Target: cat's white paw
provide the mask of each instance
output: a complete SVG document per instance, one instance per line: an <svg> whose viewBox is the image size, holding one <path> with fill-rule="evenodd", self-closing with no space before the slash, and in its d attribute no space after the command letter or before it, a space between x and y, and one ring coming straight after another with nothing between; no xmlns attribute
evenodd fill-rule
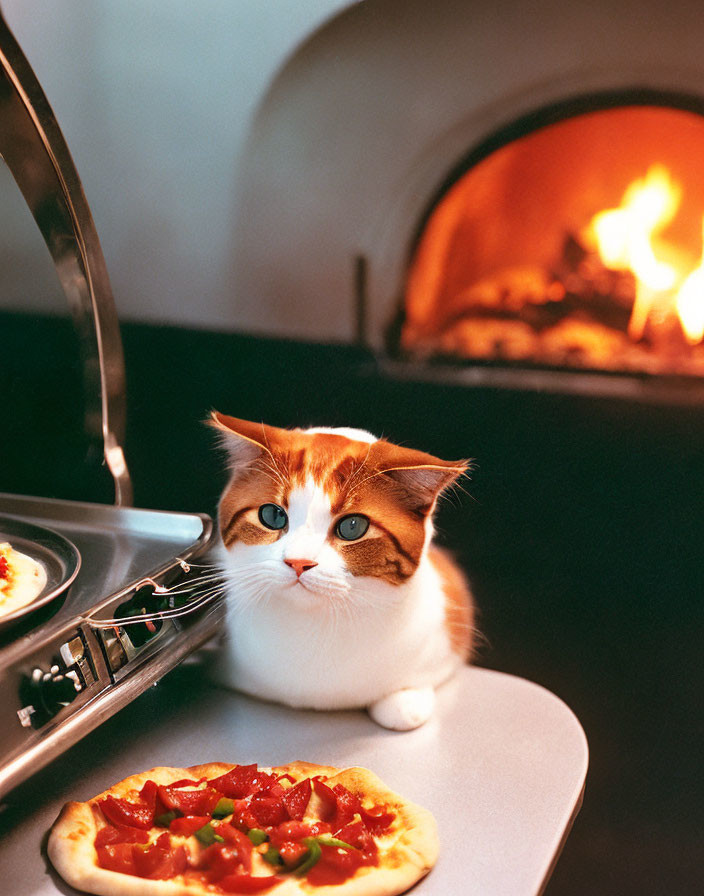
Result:
<svg viewBox="0 0 704 896"><path fill-rule="evenodd" d="M433 688L424 688L412 689L408 688L394 692L370 705L367 710L372 719L384 728L402 731L412 730L425 724L433 713L435 705L435 694Z"/></svg>

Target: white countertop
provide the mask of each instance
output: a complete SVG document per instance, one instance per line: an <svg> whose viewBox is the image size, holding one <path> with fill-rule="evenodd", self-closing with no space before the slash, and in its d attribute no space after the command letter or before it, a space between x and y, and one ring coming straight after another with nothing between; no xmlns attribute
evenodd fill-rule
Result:
<svg viewBox="0 0 704 896"><path fill-rule="evenodd" d="M541 892L580 805L588 763L587 741L579 722L565 704L544 688L515 677L470 666L439 690L436 716L422 728L404 733L384 731L362 712L306 713L265 703L217 688L204 680L197 666L187 665L176 670L7 797L0 811L0 889L15 896L53 896L75 892L56 877L45 856L46 833L65 801L88 799L130 774L159 765L187 766L209 761L279 765L297 758L336 766L359 765L371 768L393 789L434 812L440 829L441 855L435 869L412 891L419 896L495 896L525 896Z"/></svg>

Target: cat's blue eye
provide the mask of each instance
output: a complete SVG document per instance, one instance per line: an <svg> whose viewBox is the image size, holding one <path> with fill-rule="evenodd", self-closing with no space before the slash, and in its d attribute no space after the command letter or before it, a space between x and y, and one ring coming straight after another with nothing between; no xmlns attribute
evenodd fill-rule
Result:
<svg viewBox="0 0 704 896"><path fill-rule="evenodd" d="M369 519L365 516L358 514L351 514L340 519L336 527L336 532L337 536L344 540L351 541L361 538L368 530L370 523Z"/></svg>
<svg viewBox="0 0 704 896"><path fill-rule="evenodd" d="M287 525L288 517L285 510L280 506L273 503L265 503L259 509L258 516L261 523L266 527L273 530L281 530Z"/></svg>

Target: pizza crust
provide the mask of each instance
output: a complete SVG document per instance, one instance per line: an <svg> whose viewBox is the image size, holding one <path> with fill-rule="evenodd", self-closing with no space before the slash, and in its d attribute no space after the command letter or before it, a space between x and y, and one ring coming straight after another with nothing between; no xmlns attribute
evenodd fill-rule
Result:
<svg viewBox="0 0 704 896"><path fill-rule="evenodd" d="M431 869L437 860L439 849L439 842L436 821L429 811L405 799L389 788L373 772L361 767L352 767L337 771L326 783L330 786L340 783L352 792L362 792L373 803L385 803L396 813L396 817L387 834L377 839L381 857L380 866L363 866L353 878L339 885L315 888L303 881L304 886L297 892L316 893L327 896L397 896L411 887Z"/></svg>
<svg viewBox="0 0 704 896"><path fill-rule="evenodd" d="M97 864L94 841L100 827L94 805L109 795L123 799L138 792L149 778L159 784L168 784L192 776L200 768L213 770L210 777L215 777L229 770L233 766L224 764L212 764L190 769L159 767L128 777L86 802L69 802L64 806L52 827L47 846L47 853L52 863L63 879L76 889L102 896L184 896L203 896L204 891L202 887L171 880L151 880L134 877L102 868Z"/></svg>
<svg viewBox="0 0 704 896"><path fill-rule="evenodd" d="M300 761L273 768L261 767L263 771L291 775L297 779L324 774L330 787L340 783L353 792L363 793L369 805L383 803L397 814L392 825L377 841L380 852L380 865L361 867L354 876L340 884L315 887L304 879L289 877L268 892L275 896L296 896L312 894L319 896L397 896L407 890L431 869L438 857L439 845L436 821L429 811L410 802L391 790L372 771L359 767L341 769ZM129 777L86 802L69 802L63 807L50 832L47 849L50 860L63 879L76 889L101 896L202 896L211 892L196 882L144 879L102 868L97 863L93 840L103 823L99 810L94 809L95 804L109 795L120 798L134 796L149 779L161 784L169 784L185 778L214 778L229 772L235 765L222 763L209 763L187 768L158 767Z"/></svg>

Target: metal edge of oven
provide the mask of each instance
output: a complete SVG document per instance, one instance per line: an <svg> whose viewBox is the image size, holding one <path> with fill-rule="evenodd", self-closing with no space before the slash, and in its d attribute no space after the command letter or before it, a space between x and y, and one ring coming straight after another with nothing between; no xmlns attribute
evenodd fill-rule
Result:
<svg viewBox="0 0 704 896"><path fill-rule="evenodd" d="M203 514L174 514L158 511L143 511L176 520L186 517L201 521L201 533L191 545L178 551L178 556L130 582L98 602L86 612L70 617L63 625L46 626L23 640L33 646L32 661L41 662L40 656L66 656L66 668L80 676L83 685L76 698L59 710L41 727L34 729L22 708L15 710L17 702L16 676L5 676L3 702L9 718L16 712L17 722L24 730L6 756L0 758L0 798L6 794L138 696L187 656L207 642L223 627L224 609L221 600L208 601L203 608L171 618L144 647L130 652L121 666L112 668L101 634L101 620L109 619L112 611L143 585L146 578L155 585L170 583L183 574L184 563L204 555L215 539L212 518ZM96 506L97 513L139 515L142 510ZM65 503L48 501L49 506L60 515ZM15 672L28 665L20 655ZM14 504L23 504L22 498L18 497ZM72 645L76 655L70 657Z"/></svg>
<svg viewBox="0 0 704 896"><path fill-rule="evenodd" d="M657 405L700 406L704 401L704 380L693 376L659 376L648 374L569 369L547 368L474 363L470 361L443 362L399 360L382 354L374 359L380 373L401 382L413 382L480 389L525 391L553 395L579 396L585 398L614 399Z"/></svg>

